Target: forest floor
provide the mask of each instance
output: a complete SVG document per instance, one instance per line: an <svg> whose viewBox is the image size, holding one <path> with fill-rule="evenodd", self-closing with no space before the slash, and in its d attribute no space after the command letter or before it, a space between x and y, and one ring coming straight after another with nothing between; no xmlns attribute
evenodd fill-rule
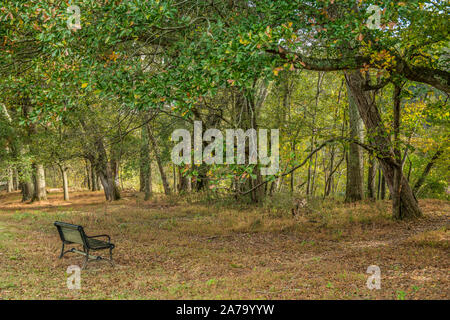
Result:
<svg viewBox="0 0 450 320"><path fill-rule="evenodd" d="M113 203L105 203L102 192L72 192L70 202L61 201L62 194L52 192L46 202L21 204L19 193L0 193L0 299L450 299L450 202L441 200L421 200L420 204L425 214L424 218L414 221L399 222L390 219L390 201L364 202L350 205L337 201L325 201L310 207L293 218L288 208L243 206L187 200L183 198L156 196L150 201L144 202L141 194L125 193L123 199ZM53 222L58 220L83 225L88 235L109 234L116 245L114 256L117 264L114 269L105 262L91 262L87 269L81 271L81 290L68 290L66 267L81 264L84 257L71 253L58 260L61 243ZM370 290L365 286L369 275L366 271L370 265L378 265L381 271L381 290Z"/></svg>

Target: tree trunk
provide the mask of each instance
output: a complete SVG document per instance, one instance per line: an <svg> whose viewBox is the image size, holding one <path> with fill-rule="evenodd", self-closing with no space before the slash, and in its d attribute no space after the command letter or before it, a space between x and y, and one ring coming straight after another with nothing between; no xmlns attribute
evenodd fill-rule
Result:
<svg viewBox="0 0 450 320"><path fill-rule="evenodd" d="M437 159L441 156L443 152L443 148L439 148L428 163L425 168L421 175L414 186L413 189L414 194L417 194L419 190L425 181L426 178L431 170L432 167L435 163Z"/></svg>
<svg viewBox="0 0 450 320"><path fill-rule="evenodd" d="M111 167L113 175L114 184L116 188L118 188L120 184L120 180L119 178L120 174L119 173L120 165L120 161L118 160L113 159L109 162L111 162Z"/></svg>
<svg viewBox="0 0 450 320"><path fill-rule="evenodd" d="M263 90L259 92L253 90L246 95L245 99L246 103L245 103L247 118L243 125L248 129L253 129L258 130L258 113L267 96L267 87L263 86L262 85ZM251 199L255 203L260 203L264 200L265 194L265 189L261 186L252 191ZM252 187L259 185L263 182L263 178L260 169L255 165L253 172L254 175L256 175L256 179L249 177ZM246 151L246 158L250 160L250 142ZM288 104L290 109L290 96L288 101L287 99L285 104ZM295 147L295 143L293 146Z"/></svg>
<svg viewBox="0 0 450 320"><path fill-rule="evenodd" d="M177 191L180 193L186 190L186 183L185 176L184 178L181 169L181 167L177 166L175 174L177 175L178 184L177 187Z"/></svg>
<svg viewBox="0 0 450 320"><path fill-rule="evenodd" d="M120 193L116 184L115 183L114 176L110 164L108 161L106 151L103 143L101 139L98 139L95 144L96 145L97 157L94 161L94 165L97 176L99 177L104 191L106 200L109 201L120 200Z"/></svg>
<svg viewBox="0 0 450 320"><path fill-rule="evenodd" d="M103 187L104 192L106 200L109 201L119 200L120 198L120 193L114 182L114 179L110 168L109 165L104 166L103 164L99 164L97 168L97 176L98 176Z"/></svg>
<svg viewBox="0 0 450 320"><path fill-rule="evenodd" d="M257 188L251 192L251 198L252 202L256 203L260 203L264 200L265 192L264 188L260 187L258 188ZM253 173L254 174L256 175L256 179L249 177L250 185L251 189L263 182L263 180L262 176L258 167L255 167Z"/></svg>
<svg viewBox="0 0 450 320"><path fill-rule="evenodd" d="M163 185L165 195L169 195L171 192L167 178L164 169L161 157L160 156L156 141L151 131L150 124L148 123L147 122L146 127L149 139L153 148L153 150L158 167Z"/></svg>
<svg viewBox="0 0 450 320"><path fill-rule="evenodd" d="M91 162L90 172L91 178L91 191L97 191L97 178L95 172L94 166Z"/></svg>
<svg viewBox="0 0 450 320"><path fill-rule="evenodd" d="M106 200L111 201L115 200L114 197L114 189L112 185L113 181L112 177L108 178L108 174L106 172L107 168L103 168L98 171L97 174L100 179L101 184L102 184Z"/></svg>
<svg viewBox="0 0 450 320"><path fill-rule="evenodd" d="M7 169L8 173L7 188L7 192L9 193L14 191L14 187L13 174L13 169L11 168L9 168Z"/></svg>
<svg viewBox="0 0 450 320"><path fill-rule="evenodd" d="M370 156L369 159L368 173L367 184L368 198L374 200L375 200L376 196L375 190L376 174L376 164L374 156Z"/></svg>
<svg viewBox="0 0 450 320"><path fill-rule="evenodd" d="M140 162L140 191L145 193L144 200L146 201L150 199L152 192L151 164L150 153L150 143L146 126L141 127L141 139Z"/></svg>
<svg viewBox="0 0 450 320"><path fill-rule="evenodd" d="M332 173L334 164L334 145L330 150L330 162L329 167L330 165L330 171L327 176L327 174L325 164L324 167L324 198L328 196L330 193L331 188L330 186L332 185L333 181ZM324 158L324 163L325 161L325 156Z"/></svg>
<svg viewBox="0 0 450 320"><path fill-rule="evenodd" d="M68 168L63 165L59 165L60 170L61 172L63 184L64 198L65 202L69 200L69 194L68 183L67 172Z"/></svg>
<svg viewBox="0 0 450 320"><path fill-rule="evenodd" d="M172 164L172 168L173 182L173 187L174 193L176 193L180 190L177 189L177 181L176 172L176 168L174 164Z"/></svg>
<svg viewBox="0 0 450 320"><path fill-rule="evenodd" d="M146 187L146 176L148 172L148 167L150 160L150 148L148 136L146 126L142 126L141 129L141 140L140 155L139 180L140 184L139 189L140 192L144 192Z"/></svg>
<svg viewBox="0 0 450 320"><path fill-rule="evenodd" d="M190 176L184 176L181 167L178 167L178 188L179 192L186 192L190 191L190 183L191 179Z"/></svg>
<svg viewBox="0 0 450 320"><path fill-rule="evenodd" d="M44 166L41 164L35 164L34 167L35 170L34 175L34 193L32 201L40 201L47 200L46 189L45 177L45 173Z"/></svg>
<svg viewBox="0 0 450 320"><path fill-rule="evenodd" d="M32 199L34 191L34 187L32 182L28 180L26 181L22 181L20 184L21 191L22 195L22 202L24 202Z"/></svg>
<svg viewBox="0 0 450 320"><path fill-rule="evenodd" d="M346 195L345 202L351 202L358 201L363 199L364 192L363 190L364 178L363 155L363 149L356 143L350 143L347 161L347 180ZM359 142L363 142L363 123L361 117L359 116L358 109L349 88L347 85L348 98L349 130L350 138Z"/></svg>
<svg viewBox="0 0 450 320"><path fill-rule="evenodd" d="M19 183L19 187L21 191L22 195L22 202L24 202L32 199L34 191L34 186L32 180L32 175L30 166L26 165L19 165L18 169L17 170L18 177L17 178Z"/></svg>
<svg viewBox="0 0 450 320"><path fill-rule="evenodd" d="M381 178L382 172L381 174L381 169L382 168L378 167L378 174L377 191L377 198L378 200L381 199Z"/></svg>
<svg viewBox="0 0 450 320"><path fill-rule="evenodd" d="M19 189L19 175L18 170L16 167L14 170L14 176L13 180L14 186L14 191L20 190Z"/></svg>
<svg viewBox="0 0 450 320"><path fill-rule="evenodd" d="M400 139L400 135L401 97L401 86L395 83L393 101L394 101L393 108L394 108L393 112L394 144L393 149L396 162L401 164L402 160L401 158ZM401 189L402 169L402 165L394 166L394 173L393 190L391 190L392 202L393 214L396 219L402 219L402 209L400 197Z"/></svg>
<svg viewBox="0 0 450 320"><path fill-rule="evenodd" d="M384 175L380 167L381 175L381 188L380 199L383 200L386 198L386 180Z"/></svg>
<svg viewBox="0 0 450 320"><path fill-rule="evenodd" d="M310 194L314 199L315 193L315 191L317 187L316 181L317 167L318 152L316 152L316 153L314 156L314 168L312 177L311 190Z"/></svg>
<svg viewBox="0 0 450 320"><path fill-rule="evenodd" d="M186 175L187 190L189 193L192 192L193 189L192 184L192 176L188 175L187 177Z"/></svg>
<svg viewBox="0 0 450 320"><path fill-rule="evenodd" d="M284 176L279 176L276 181L276 191L279 192L281 191L283 186Z"/></svg>
<svg viewBox="0 0 450 320"><path fill-rule="evenodd" d="M91 175L89 166L87 161L85 159L85 167L86 171L85 169L86 175L86 182L88 190L91 190L91 176L93 175Z"/></svg>
<svg viewBox="0 0 450 320"><path fill-rule="evenodd" d="M99 189L98 180L98 176L97 178L95 167L94 160L90 160L90 165L91 183L91 190L94 191L98 191Z"/></svg>
<svg viewBox="0 0 450 320"><path fill-rule="evenodd" d="M144 192L145 188L145 178L144 174L143 169L144 168L140 167L139 176L139 192Z"/></svg>
<svg viewBox="0 0 450 320"><path fill-rule="evenodd" d="M276 184L276 180L272 181L272 182L269 189L268 194L270 196L272 196L274 192Z"/></svg>
<svg viewBox="0 0 450 320"><path fill-rule="evenodd" d="M151 164L149 161L148 167L148 171L146 175L145 173L144 186L144 190L145 194L144 199L146 201L150 199L152 194L152 183L151 168Z"/></svg>
<svg viewBox="0 0 450 320"><path fill-rule="evenodd" d="M395 168L399 167L400 194L401 218L409 218L418 217L422 215L416 199L409 185L407 180L403 175L401 168L401 164L395 161L395 156L392 150L388 135L382 123L381 117L376 106L368 93L363 90L365 81L360 72L360 71L346 72L346 79L353 97L366 127L367 133L372 139L371 146L377 150L377 155L390 191L394 193L394 176Z"/></svg>

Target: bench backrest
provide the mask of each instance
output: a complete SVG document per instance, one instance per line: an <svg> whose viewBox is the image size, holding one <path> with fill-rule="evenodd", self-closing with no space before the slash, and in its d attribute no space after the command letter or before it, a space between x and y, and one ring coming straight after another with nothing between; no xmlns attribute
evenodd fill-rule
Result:
<svg viewBox="0 0 450 320"><path fill-rule="evenodd" d="M87 246L86 236L85 234L82 226L61 222L56 221L54 224L57 228L62 241L67 242L79 244L86 246Z"/></svg>

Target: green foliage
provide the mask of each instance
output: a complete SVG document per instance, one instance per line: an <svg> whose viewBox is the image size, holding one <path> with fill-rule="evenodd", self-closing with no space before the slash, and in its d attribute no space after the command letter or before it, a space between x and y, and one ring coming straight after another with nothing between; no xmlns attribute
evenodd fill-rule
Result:
<svg viewBox="0 0 450 320"><path fill-rule="evenodd" d="M358 69L369 72L371 82L406 82L403 93L402 150L408 149L411 160L411 182L419 176L426 163L421 161L421 154L430 154L439 147L439 142L448 140L448 91L448 3L415 0L402 2L390 0L358 1L279 1L263 0L251 4L247 1L226 2L159 0L102 1L82 0L76 2L81 14L81 30L70 30L66 24L74 17L67 11L68 3L59 1L4 0L0 6L0 102L4 104L12 119L11 123L0 115L0 166L5 177L7 168L20 166L23 178L31 179L31 164L38 161L47 165L64 163L81 170L78 162L103 139L109 160L120 159L122 179L131 180L140 172L138 159L140 138L136 131L147 116L159 112L152 124L163 165L168 168L171 148L170 134L174 128L191 128L192 120L219 118L214 125L221 128L237 126L239 112L233 103L239 95L247 104L256 106L262 90L267 89L267 98L260 104L256 119L259 127L281 128L282 173L298 165L307 154L328 138L346 134L346 99L341 70ZM281 184L286 189L291 178L295 189L305 188L304 181L314 167L314 177L325 177L315 180L312 195L325 194L326 176L336 166L336 178L332 181L334 194L341 193L345 174L336 163L345 157L346 145L329 145L292 176L286 176ZM183 176L199 177L208 175L212 192L218 194L235 180L242 184L257 178L255 166L182 167ZM386 129L391 127L392 86L386 86L376 98ZM443 195L447 179L430 176L422 191L423 197ZM382 11L379 29L367 27L369 5L378 5ZM438 162L436 172L446 177L446 162ZM267 177L270 186L278 176ZM322 88L316 86L323 75ZM322 75L307 70L327 72Z"/></svg>

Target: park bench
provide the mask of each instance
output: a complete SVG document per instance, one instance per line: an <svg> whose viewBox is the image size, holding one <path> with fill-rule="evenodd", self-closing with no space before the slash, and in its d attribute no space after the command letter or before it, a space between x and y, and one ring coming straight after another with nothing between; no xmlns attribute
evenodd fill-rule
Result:
<svg viewBox="0 0 450 320"><path fill-rule="evenodd" d="M61 253L59 258L63 257L65 253L72 252L81 254L86 257L82 267L83 270L87 265L90 260L106 260L114 267L114 263L112 257L112 250L116 246L110 242L110 236L105 234L101 235L93 236L88 236L86 235L82 226L57 221L53 223L57 227L59 235L62 241L62 246ZM90 254L90 250L102 250L105 249L109 249L110 259L106 259L100 256L95 256ZM64 248L66 244L78 244L83 246L83 251L78 250L73 248L64 252ZM96 238L104 237L108 239L108 241L105 241L96 239Z"/></svg>

